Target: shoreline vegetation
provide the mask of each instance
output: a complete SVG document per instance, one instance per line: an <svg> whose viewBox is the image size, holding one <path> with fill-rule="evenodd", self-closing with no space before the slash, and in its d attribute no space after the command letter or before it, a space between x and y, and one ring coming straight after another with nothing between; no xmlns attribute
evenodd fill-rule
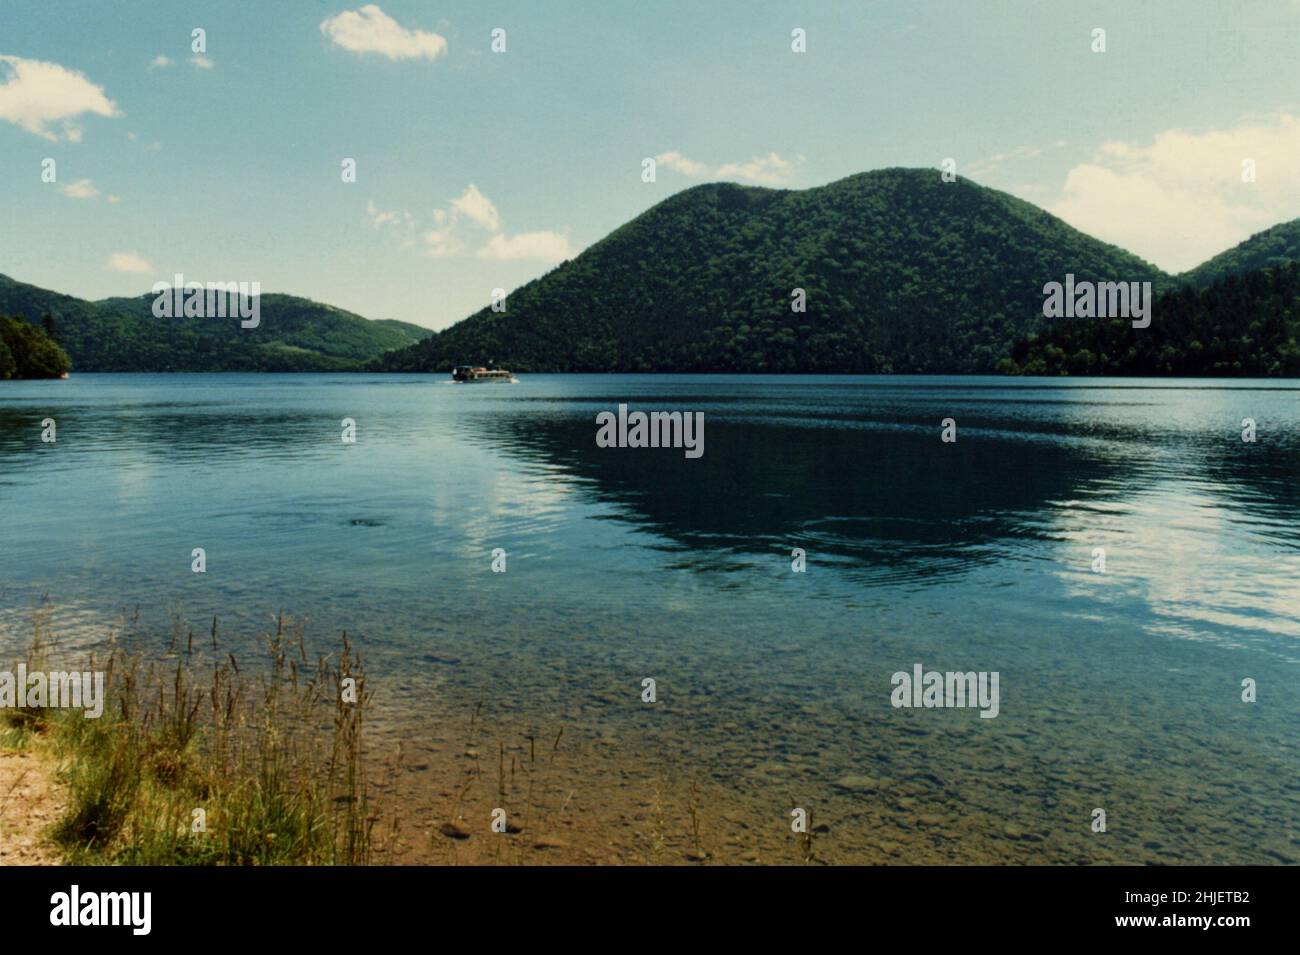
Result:
<svg viewBox="0 0 1300 955"><path fill-rule="evenodd" d="M67 354L54 340L54 320L47 315L40 326L30 324L17 317L0 317L0 380L13 379L45 379L66 377L72 366Z"/></svg>
<svg viewBox="0 0 1300 955"><path fill-rule="evenodd" d="M606 808L602 822L582 826L572 775L577 770L565 725L499 736L485 725L480 700L444 757L407 767L401 741L391 759L370 751L375 704L360 656L345 635L334 655L310 657L302 625L280 614L255 659L241 659L223 647L217 624L198 634L176 616L168 640L156 651L132 649L148 642L136 618L119 624L96 651L62 652L48 625L48 609L36 609L28 650L0 665L0 672L38 674L53 687L60 673L105 675L101 716L87 720L83 709L25 705L13 691L0 711L0 865L264 865L701 863L715 860L702 831L721 827L722 799L704 802L698 777L676 785L661 774L634 798L651 808L638 811L634 845L617 848L603 839L628 822L629 803ZM823 864L807 834L786 845L775 860ZM499 817L503 839L492 838L484 821ZM735 861L757 862L761 856L752 846ZM378 749L386 747L381 718ZM402 780L409 769L427 772Z"/></svg>
<svg viewBox="0 0 1300 955"><path fill-rule="evenodd" d="M921 771L836 762L813 780L798 753L739 752L725 777L711 770L713 756L684 758L679 738L610 725L601 714L559 717L497 711L472 689L435 714L406 712L406 702L369 687L361 659L345 635L334 655L312 656L301 624L280 614L252 652L242 634L233 641L214 626L195 633L176 615L170 630L141 630L138 613L89 650L62 649L49 631L50 609L38 607L25 652L11 630L5 643L28 671L53 681L73 664L106 675L102 716L86 720L81 709L15 708L11 692L0 710L0 865L318 866L323 865L1061 864L1158 862L1172 852L1184 861L1224 860L1229 851L1258 862L1292 861L1282 848L1201 847L1192 836L1157 851L1139 843L1083 847L1088 837L1049 829L1050 821L1016 810L962 809L959 778L942 761ZM976 774L1027 760L1017 740L995 740ZM803 831L793 831L788 817L802 807L808 813ZM18 670L18 661L0 660L0 681Z"/></svg>
<svg viewBox="0 0 1300 955"><path fill-rule="evenodd" d="M0 709L0 751L25 751L53 774L62 790L60 811L42 835L67 863L150 865L361 865L371 863L380 816L372 798L363 743L364 716L370 702L362 661L344 634L338 653L310 658L301 626L280 615L266 640L263 660L242 662L221 647L216 620L209 634L182 633L178 623L166 651L151 658L118 646L115 633L104 650L90 654L84 668L106 674L103 716L87 720L82 710L28 707ZM28 672L59 672L67 662L47 631L43 613L38 610L24 663Z"/></svg>

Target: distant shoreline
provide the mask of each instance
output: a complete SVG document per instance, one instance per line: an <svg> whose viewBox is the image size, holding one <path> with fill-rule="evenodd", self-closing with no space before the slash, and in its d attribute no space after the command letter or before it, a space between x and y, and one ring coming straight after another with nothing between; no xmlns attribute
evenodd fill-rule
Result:
<svg viewBox="0 0 1300 955"><path fill-rule="evenodd" d="M1216 380L1300 381L1300 374L1270 376L1255 374L1223 375L1188 374L1184 375L1124 374L1086 375L1081 374L1031 375L1002 374L995 372L937 372L915 373L851 372L745 372L723 371L619 371L599 372L549 371L514 371L521 380L528 376L609 376L626 377L643 376L759 378L801 378L934 379L951 378L1046 382L1069 380L1169 380L1173 381ZM332 371L310 370L276 371L234 371L147 370L135 371L73 371L65 378L42 378L6 379L10 381L46 381L69 380L88 375L190 375L223 376L247 375L266 376L288 375L299 376L327 376L340 375L445 378L450 381L450 372L392 371L351 369Z"/></svg>

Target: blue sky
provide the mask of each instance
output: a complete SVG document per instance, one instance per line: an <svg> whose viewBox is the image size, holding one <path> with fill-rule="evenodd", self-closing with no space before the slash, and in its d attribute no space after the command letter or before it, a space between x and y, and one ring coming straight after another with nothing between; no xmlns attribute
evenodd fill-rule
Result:
<svg viewBox="0 0 1300 955"><path fill-rule="evenodd" d="M861 171L896 165L933 167L952 156L961 175L1015 193L1170 270L1182 270L1269 225L1300 215L1300 1L1264 0L821 2L593 2L441 3L428 0L239 2L4 0L0 14L0 274L86 298L139 293L179 272L194 281L260 281L263 289L304 295L364 314L443 328L487 303L494 287L512 290L676 191L714 179L805 189ZM659 157L655 183L641 182L644 157ZM341 182L342 159L357 160L357 182ZM795 27L807 31L807 52L790 50ZM505 53L490 50L493 28L506 30ZM192 29L206 31L206 53L192 52ZM1106 52L1093 52L1093 29L1106 30ZM46 158L56 160L56 182L41 181ZM1242 162L1255 161L1256 181L1242 182Z"/></svg>

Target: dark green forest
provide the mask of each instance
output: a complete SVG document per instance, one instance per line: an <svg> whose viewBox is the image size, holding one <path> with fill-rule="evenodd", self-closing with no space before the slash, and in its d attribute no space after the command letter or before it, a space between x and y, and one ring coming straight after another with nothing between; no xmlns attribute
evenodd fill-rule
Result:
<svg viewBox="0 0 1300 955"><path fill-rule="evenodd" d="M1300 262L1280 267L1253 271L1243 275L1227 274L1205 289L1187 285L1164 294L1153 303L1150 328L1134 329L1129 319L1056 319L1047 331L1018 342L998 369L1007 374L1034 375L1196 376L1233 377L1300 376Z"/></svg>
<svg viewBox="0 0 1300 955"><path fill-rule="evenodd" d="M71 369L70 357L47 335L48 321L44 327L30 324L21 319L0 316L0 379L38 379L59 378Z"/></svg>
<svg viewBox="0 0 1300 955"><path fill-rule="evenodd" d="M1282 266L1300 260L1300 219L1280 224L1255 235L1233 248L1221 253L1178 277L1179 281L1199 287L1205 287L1226 276Z"/></svg>
<svg viewBox="0 0 1300 955"><path fill-rule="evenodd" d="M428 329L397 321L371 321L353 313L295 296L266 293L260 297L260 326L242 329L237 318L155 318L152 313L153 295L91 302L53 292L0 276L0 314L16 315L35 325L46 315L52 318L52 336L67 352L78 372L258 371L277 372L356 370L386 351L412 344L431 334Z"/></svg>
<svg viewBox="0 0 1300 955"><path fill-rule="evenodd" d="M385 356L372 367L396 371L444 371L456 364L492 361L516 371L844 372L851 373L992 372L1016 341L1042 326L1042 284L1072 271L1078 278L1172 281L1155 267L1114 246L1093 239L1024 200L962 180L944 183L936 170L888 169L849 177L823 187L797 191L719 184L694 187L663 201L550 273L510 294L504 314L485 309L418 345ZM792 289L806 292L806 312L792 311Z"/></svg>

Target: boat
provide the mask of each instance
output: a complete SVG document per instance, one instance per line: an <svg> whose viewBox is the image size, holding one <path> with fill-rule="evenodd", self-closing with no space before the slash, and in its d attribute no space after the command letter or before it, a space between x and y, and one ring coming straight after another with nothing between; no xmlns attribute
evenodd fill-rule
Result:
<svg viewBox="0 0 1300 955"><path fill-rule="evenodd" d="M452 371L453 380L460 383L481 383L485 382L514 383L516 379L510 371L502 369L491 369L479 366L462 365L454 367Z"/></svg>

